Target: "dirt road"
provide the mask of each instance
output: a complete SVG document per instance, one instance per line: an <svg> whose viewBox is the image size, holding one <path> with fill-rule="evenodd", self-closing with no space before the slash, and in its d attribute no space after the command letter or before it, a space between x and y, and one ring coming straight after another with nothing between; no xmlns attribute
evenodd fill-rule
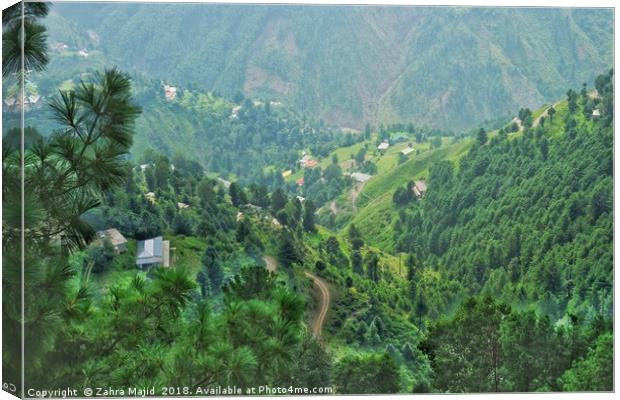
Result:
<svg viewBox="0 0 620 400"><path fill-rule="evenodd" d="M312 322L312 330L314 335L317 339L322 337L322 331L326 316L329 309L330 301L330 293L326 283L322 279L315 275L307 271L304 271L304 274L308 277L313 280L315 287L318 289L317 292L319 296L319 307L314 318Z"/></svg>
<svg viewBox="0 0 620 400"><path fill-rule="evenodd" d="M335 215L337 215L338 211L335 200L330 203L330 208L331 212Z"/></svg>
<svg viewBox="0 0 620 400"><path fill-rule="evenodd" d="M322 331L326 316L331 302L330 293L327 285L324 280L313 274L307 271L304 271L305 276L313 280L319 300L318 308L315 312L315 315L312 322L312 330L314 335L318 340L322 335ZM267 270L274 272L277 270L278 262L276 258L272 256L264 255L262 258L265 263Z"/></svg>
<svg viewBox="0 0 620 400"><path fill-rule="evenodd" d="M548 116L548 112L551 107L557 108L562 101L559 101L546 108L544 112L541 113L538 117L534 119L532 127L537 127L539 124L542 117L546 117L545 118Z"/></svg>
<svg viewBox="0 0 620 400"><path fill-rule="evenodd" d="M366 182L362 182L360 183L356 183L353 187L349 193L349 200L352 206L354 213L358 212L357 211L357 204L356 206L357 199L361 193L364 187Z"/></svg>

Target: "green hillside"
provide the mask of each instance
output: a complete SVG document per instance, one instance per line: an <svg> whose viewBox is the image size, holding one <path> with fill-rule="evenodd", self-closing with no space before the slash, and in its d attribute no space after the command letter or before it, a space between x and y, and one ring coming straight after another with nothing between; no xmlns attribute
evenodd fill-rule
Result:
<svg viewBox="0 0 620 400"><path fill-rule="evenodd" d="M153 150L172 158L182 155L196 161L211 172L230 180L238 180L245 184L265 184L271 187L281 186L285 183L281 175L284 170L300 170L298 161L304 151L310 152L314 158L325 161L331 151L358 143L363 139L360 134L343 132L337 128L327 126L321 121L307 117L280 103L240 97L226 98L212 91L204 92L178 86L174 98L165 98L165 83L135 71L132 76L136 101L143 111L136 121L136 133L131 150L132 159L136 162L151 162ZM32 75L33 85L42 97L41 105L32 111L26 118L26 123L37 121L39 133L50 135L57 127L45 103L60 90L66 91L78 86L81 80L86 80L95 74L97 70L111 63L107 55L99 51L91 51L87 57L78 55L74 48L50 53L50 63L46 73ZM289 190L294 191L296 187L295 182L288 182Z"/></svg>
<svg viewBox="0 0 620 400"><path fill-rule="evenodd" d="M97 35L99 48L104 49L123 68L140 70L180 85L193 85L204 91L215 90L229 97L240 91L251 97L277 99L303 112L337 125L361 129L367 121L373 124L413 121L417 124L457 129L471 127L484 121L502 119L524 106L532 108L560 97L564 89L591 81L593 75L607 70L611 66L612 12L608 9L576 9L373 7L253 6L218 5L59 4L52 11L67 21ZM50 28L50 37L61 41L74 39L56 22Z"/></svg>
<svg viewBox="0 0 620 400"><path fill-rule="evenodd" d="M609 392L613 390L614 260L614 70L590 79L610 62L609 10L497 8L414 8L108 4L74 5L29 2L12 7L3 18L3 172L3 370L21 397L142 396L285 395L530 392ZM19 81L26 75L24 108L18 107ZM14 38L24 33L31 39L23 50ZM559 85L578 80L567 92Z"/></svg>

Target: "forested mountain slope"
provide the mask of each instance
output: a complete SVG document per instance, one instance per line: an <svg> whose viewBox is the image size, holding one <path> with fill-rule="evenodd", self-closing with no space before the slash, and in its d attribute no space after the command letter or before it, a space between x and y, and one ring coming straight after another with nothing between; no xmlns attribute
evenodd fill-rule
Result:
<svg viewBox="0 0 620 400"><path fill-rule="evenodd" d="M533 112L522 107L516 119L490 134L481 128L476 135L416 127L413 123L366 126L363 133L346 133L305 117L288 104L236 94L224 96L196 85L163 82L134 66L127 74L113 67L96 31L81 32L56 13L48 20L52 39L48 61L45 39L23 52L11 41L3 41L3 53L10 55L4 87L3 134L3 367L9 379L44 394L56 384L85 393L95 384L97 396L124 396L128 387L151 388L137 395L184 395L253 394L256 386L277 394L383 394L429 392L613 391L613 70L595 79L595 90L567 91L567 99ZM40 56L29 73L24 154L20 154L19 107L15 107L16 81L23 63L13 62L33 51ZM31 29L48 14L46 3L25 3L8 14L10 38L23 32L23 8L30 9ZM24 363L25 377L11 366ZM142 5L126 5L138 14ZM20 355L20 343L29 349Z"/></svg>
<svg viewBox="0 0 620 400"><path fill-rule="evenodd" d="M137 128L130 154L134 162L146 162L153 151L164 154L171 158L181 155L198 162L210 172L231 180L237 180L245 184L265 184L273 188L286 185L281 172L300 169L299 160L304 152L308 152L314 159L325 157L332 151L342 146L349 146L364 139L362 134L347 132L326 125L321 121L306 116L279 102L251 99L239 94L231 98L224 97L212 91L200 91L181 86L174 87L174 96L166 97L166 83L134 70L132 76L136 101L143 110L136 122ZM41 99L38 106L32 109L26 118L26 125L37 124L38 132L48 136L57 126L45 104L60 90L66 90L77 87L110 61L105 52L91 51L87 57L78 55L75 47L65 50L51 52L48 70L43 74L33 74L30 80L32 86ZM295 190L296 184L288 181L291 190ZM7 120L13 116L6 113Z"/></svg>
<svg viewBox="0 0 620 400"><path fill-rule="evenodd" d="M417 125L430 125L445 128L471 127L481 121L503 117L522 106L533 107L561 96L563 89L589 81L594 73L602 72L611 66L612 12L604 9L514 9L399 7L347 7L126 4L58 4L50 17L50 37L71 44L86 45L103 49L124 68L143 70L155 77L164 77L176 84L191 85L231 96L239 90L250 96L281 100L308 114L342 126L361 128L366 121L372 124L415 121ZM65 30L68 25L91 31L92 44L88 44Z"/></svg>
<svg viewBox="0 0 620 400"><path fill-rule="evenodd" d="M612 316L613 224L613 125L612 74L598 77L595 85L602 98L594 98L585 90L580 93L570 90L567 101L559 104L554 116L544 118L538 126L511 135L503 129L491 139L482 131L468 154L461 158L458 167L445 159L430 167L427 196L416 202L415 197L394 196L395 217L391 220L396 250L411 253L422 267L431 267L445 279L458 282L470 294L484 293L520 307L535 307L556 320L569 313L591 318L595 315Z"/></svg>

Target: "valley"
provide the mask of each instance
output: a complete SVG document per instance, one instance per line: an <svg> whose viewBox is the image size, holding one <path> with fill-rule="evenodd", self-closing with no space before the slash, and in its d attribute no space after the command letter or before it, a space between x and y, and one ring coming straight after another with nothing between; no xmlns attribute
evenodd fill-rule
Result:
<svg viewBox="0 0 620 400"><path fill-rule="evenodd" d="M260 7L219 5L199 14L198 6L91 4L73 8L60 3L36 18L48 30L45 64L27 73L29 102L24 133L17 126L15 73L4 77L3 140L3 229L5 236L3 291L18 297L20 211L20 134L25 136L26 225L25 341L30 345L26 378L33 388L47 388L55 382L82 389L92 384L117 390L139 382L142 387L171 382L191 389L220 386L327 387L340 394L608 391L613 389L613 138L614 72L610 68L606 10L529 10L448 8L444 13L425 8L399 13L392 9L336 7L328 16L321 7ZM23 321L12 305L3 302L6 332L16 333ZM8 336L5 360L16 359L18 335Z"/></svg>

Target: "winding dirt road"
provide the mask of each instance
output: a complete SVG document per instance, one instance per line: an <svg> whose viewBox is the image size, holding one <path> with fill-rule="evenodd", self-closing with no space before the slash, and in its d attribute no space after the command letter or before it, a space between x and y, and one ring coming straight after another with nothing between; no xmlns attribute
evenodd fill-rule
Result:
<svg viewBox="0 0 620 400"><path fill-rule="evenodd" d="M322 331L331 300L329 289L325 281L317 276L307 271L304 271L305 276L313 280L314 285L319 298L319 308L315 311L315 315L312 322L312 330L315 338L320 339L322 336ZM272 272L276 271L278 266L278 262L276 258L272 256L264 255L262 258L265 263L266 269Z"/></svg>
<svg viewBox="0 0 620 400"><path fill-rule="evenodd" d="M309 278L313 280L314 284L318 290L319 298L319 308L316 313L315 317L312 323L312 329L314 336L318 339L322 337L322 331L326 316L329 309L330 304L331 300L329 290L324 280L313 274L307 271L304 271L304 274Z"/></svg>

